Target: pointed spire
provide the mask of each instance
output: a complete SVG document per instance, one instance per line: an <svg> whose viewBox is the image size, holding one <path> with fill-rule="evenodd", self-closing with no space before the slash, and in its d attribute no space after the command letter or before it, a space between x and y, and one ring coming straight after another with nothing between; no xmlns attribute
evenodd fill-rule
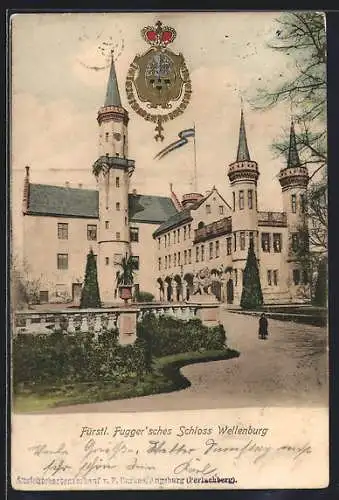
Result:
<svg viewBox="0 0 339 500"><path fill-rule="evenodd" d="M288 155L287 168L291 168L300 166L300 161L297 148L296 138L294 126L293 117L291 120L290 139L289 150Z"/></svg>
<svg viewBox="0 0 339 500"><path fill-rule="evenodd" d="M247 143L246 133L245 126L244 118L243 107L241 107L241 117L240 124L239 137L239 141L236 161L251 161Z"/></svg>
<svg viewBox="0 0 339 500"><path fill-rule="evenodd" d="M106 96L104 106L113 106L122 107L121 102L117 79L116 74L114 62L114 54L112 49L111 56L111 64L109 78L108 80Z"/></svg>

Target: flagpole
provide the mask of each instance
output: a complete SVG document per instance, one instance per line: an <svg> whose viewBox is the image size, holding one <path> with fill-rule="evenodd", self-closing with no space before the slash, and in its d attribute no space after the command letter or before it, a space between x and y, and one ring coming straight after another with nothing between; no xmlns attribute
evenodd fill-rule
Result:
<svg viewBox="0 0 339 500"><path fill-rule="evenodd" d="M193 123L194 135L194 191L196 192L198 191L197 180L197 169L196 152L196 136L195 123Z"/></svg>

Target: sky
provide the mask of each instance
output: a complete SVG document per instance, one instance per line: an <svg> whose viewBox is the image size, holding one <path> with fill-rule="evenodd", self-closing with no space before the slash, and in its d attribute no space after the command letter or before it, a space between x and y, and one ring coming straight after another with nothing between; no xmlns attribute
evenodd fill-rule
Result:
<svg viewBox="0 0 339 500"><path fill-rule="evenodd" d="M13 231L19 231L23 180L26 165L30 166L31 182L62 185L69 181L70 186L96 187L96 182L91 172L92 165L98 155L98 137L97 110L104 104L109 68L107 56L101 50L113 43L116 60L116 69L122 103L129 113L129 157L137 162L130 187L140 193L168 196L171 182L180 200L183 194L191 191L194 168L194 140L159 161L153 157L165 146L177 139L178 132L195 124L198 190L204 194L215 185L221 194L230 202L231 195L227 174L228 165L235 160L239 129L241 97L243 102L248 143L251 156L259 165L258 200L260 210L282 211L281 189L277 179L278 172L285 164L284 158L277 158L271 149L272 142L289 128L290 110L283 104L264 112L253 111L248 103L258 87L276 85L280 78L288 78L293 69L290 58L267 47L277 28L278 12L160 13L109 13L17 14L11 18L12 48L11 56L12 96L12 133L11 152ZM183 54L191 77L192 93L190 104L181 116L165 124L163 144L154 140L154 124L145 121L131 109L126 99L125 80L129 66L136 55L144 52L149 48L139 33L144 26L153 25L159 19L176 30L178 36L170 46L174 52Z"/></svg>

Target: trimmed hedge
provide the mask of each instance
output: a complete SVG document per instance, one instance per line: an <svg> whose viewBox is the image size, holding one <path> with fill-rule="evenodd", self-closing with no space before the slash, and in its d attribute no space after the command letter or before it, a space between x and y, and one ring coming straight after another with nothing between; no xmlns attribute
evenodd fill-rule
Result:
<svg viewBox="0 0 339 500"><path fill-rule="evenodd" d="M145 291L138 291L140 292L136 293L135 300L138 302L142 303L146 303L153 302L154 298L155 298L153 294L149 292Z"/></svg>
<svg viewBox="0 0 339 500"><path fill-rule="evenodd" d="M211 327L204 326L200 319L194 319L187 321L175 319L171 317L161 316L157 318L151 313L147 313L137 327L137 338L145 341L151 356L158 357L187 352L203 350L212 350L225 349L226 339L225 331L222 325Z"/></svg>

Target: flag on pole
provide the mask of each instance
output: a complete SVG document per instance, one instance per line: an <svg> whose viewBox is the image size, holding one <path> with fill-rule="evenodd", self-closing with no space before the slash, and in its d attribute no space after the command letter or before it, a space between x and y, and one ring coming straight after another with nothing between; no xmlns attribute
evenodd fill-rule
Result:
<svg viewBox="0 0 339 500"><path fill-rule="evenodd" d="M188 143L188 142L187 138L191 137L195 137L195 128L190 128L179 132L178 135L179 139L176 141L170 144L165 148L158 153L154 158L156 159L160 159L167 155L169 153L183 146Z"/></svg>

